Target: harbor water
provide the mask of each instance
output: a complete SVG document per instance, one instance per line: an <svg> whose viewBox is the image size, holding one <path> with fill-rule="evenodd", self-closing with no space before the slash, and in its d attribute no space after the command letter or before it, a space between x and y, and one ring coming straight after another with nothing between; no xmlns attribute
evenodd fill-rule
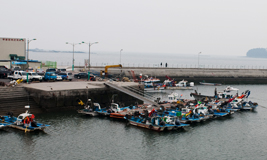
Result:
<svg viewBox="0 0 267 160"><path fill-rule="evenodd" d="M250 100L259 104L256 111L235 112L232 116L214 120L210 120L192 125L184 131L172 131L159 133L154 131L149 130L132 126L123 121L114 120L109 118L93 117L88 117L80 115L75 111L67 111L51 113L36 114L36 121L51 125L42 132L27 133L9 128L0 131L1 142L0 145L0 159L33 159L37 160L50 159L97 159L110 160L114 159L119 160L131 159L138 160L144 159L148 160L161 159L182 159L186 160L190 159L206 159L227 160L231 159L240 160L248 160L252 159L263 160L267 159L267 145L266 141L267 135L267 124L267 107L266 103L267 85L232 85L232 87L238 88L240 93L248 89L251 91ZM194 86L203 95L213 95L215 86ZM174 91L149 93L155 97L159 97L163 100L167 100L167 95ZM189 95L193 90L175 91L183 98L192 98ZM217 86L218 91L225 89L228 86Z"/></svg>

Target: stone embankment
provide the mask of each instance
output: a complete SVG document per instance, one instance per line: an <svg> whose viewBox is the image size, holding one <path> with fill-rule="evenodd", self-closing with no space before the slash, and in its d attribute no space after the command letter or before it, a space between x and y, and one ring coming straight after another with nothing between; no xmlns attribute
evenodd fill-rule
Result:
<svg viewBox="0 0 267 160"><path fill-rule="evenodd" d="M30 105L30 111L33 113L38 113L48 111L56 111L73 109L76 110L85 107L78 104L77 100L80 99L85 103L89 98L93 102L99 103L103 108L111 104L112 97L114 97L114 102L118 103L122 106L124 105L139 104L143 103L143 102L126 94L120 92L112 88L105 86L103 82L97 82L79 81L77 82L47 82L27 84L20 84L15 87L0 87L1 98L0 115L6 114L8 112L13 112L15 116L20 113L25 112L24 106ZM128 82L123 83L118 82L118 85L122 86L130 86L137 89L140 89L138 83Z"/></svg>
<svg viewBox="0 0 267 160"><path fill-rule="evenodd" d="M226 68L222 69L214 68L167 68L161 67L163 68L150 67L152 68L146 67L123 67L122 69L118 68L109 68L108 71L109 74L118 74L123 73L127 76L132 76L129 71L134 71L136 77L140 77L140 74L145 75L156 77L161 79L162 81L166 79L165 77L166 75L178 81L183 79L194 82L197 84L204 81L213 83L232 84L267 84L267 69L234 69ZM99 72L100 70L104 70L104 67L92 67L92 70Z"/></svg>

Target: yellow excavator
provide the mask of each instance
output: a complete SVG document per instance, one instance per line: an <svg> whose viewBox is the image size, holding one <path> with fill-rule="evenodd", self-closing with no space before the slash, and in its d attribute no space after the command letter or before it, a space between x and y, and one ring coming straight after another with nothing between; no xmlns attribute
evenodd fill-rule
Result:
<svg viewBox="0 0 267 160"><path fill-rule="evenodd" d="M102 76L104 72L105 77L109 76L108 75L108 68L115 68L119 67L122 68L122 65L120 64L118 65L109 65L105 66L105 71L102 71L100 72Z"/></svg>

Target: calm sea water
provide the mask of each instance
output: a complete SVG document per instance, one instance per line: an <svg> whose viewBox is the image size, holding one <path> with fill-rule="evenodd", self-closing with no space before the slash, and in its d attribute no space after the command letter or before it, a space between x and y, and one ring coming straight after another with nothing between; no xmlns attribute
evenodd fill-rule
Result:
<svg viewBox="0 0 267 160"><path fill-rule="evenodd" d="M234 114L229 118L224 118L205 122L190 126L186 131L175 131L160 133L132 126L122 121L113 120L109 118L87 117L78 115L76 111L36 114L36 121L52 125L44 131L46 132L26 133L13 129L8 129L0 131L0 136L1 140L0 147L0 159L61 159L102 159L106 160L145 159L151 160L158 159L213 159L220 160L237 159L248 160L252 159L263 160L267 159L267 145L266 141L267 137L267 124L267 107L266 103L267 85L233 85L233 87L240 89L240 92L250 89L251 93L249 100L260 103L255 112L239 112ZM210 86L197 86L197 90L203 94L214 94L214 87ZM156 97L160 97L164 100L170 92L165 92L161 93L150 93ZM183 94L183 98L190 98L189 93L192 91L174 91L179 94ZM218 86L218 91L223 90L227 86Z"/></svg>
<svg viewBox="0 0 267 160"><path fill-rule="evenodd" d="M121 65L128 67L128 66L141 67L159 67L161 62L165 66L166 62L168 67L181 68L194 68L198 66L198 65L203 68L240 68L267 69L267 59L263 58L250 58L243 56L228 56L220 55L222 56L215 55L211 56L207 55L197 54L196 55L176 54L160 54L138 53L122 53L120 57L120 53L98 53L96 54L91 54L90 60L92 66L101 66L119 64L121 60ZM61 53L39 52L30 52L30 59L42 61L57 61L58 66L72 66L73 53ZM75 53L74 56L75 62L75 66L84 66L85 59L88 59L88 53Z"/></svg>

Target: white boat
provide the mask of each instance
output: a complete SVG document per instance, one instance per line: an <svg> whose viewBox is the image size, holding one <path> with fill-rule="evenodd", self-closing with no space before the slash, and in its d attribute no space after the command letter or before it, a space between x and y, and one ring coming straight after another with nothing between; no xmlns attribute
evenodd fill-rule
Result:
<svg viewBox="0 0 267 160"><path fill-rule="evenodd" d="M193 89L194 83L195 82L190 82L190 83L187 81L183 80L178 82L179 83L174 83L173 79L172 81L168 79L163 82L163 87L164 85L166 89L170 89L181 90L189 90Z"/></svg>
<svg viewBox="0 0 267 160"><path fill-rule="evenodd" d="M9 125L10 127L25 131L26 132L34 131L38 130L42 130L51 125L49 125L38 123L35 120L35 116L32 114L28 112L28 110L25 111L27 112L20 114L16 119L16 117L9 119L11 120L7 123L13 123ZM25 108L30 108L30 106L25 106Z"/></svg>
<svg viewBox="0 0 267 160"><path fill-rule="evenodd" d="M93 116L97 116L99 115L98 112L99 111L101 110L101 107L99 103L91 103L91 105L88 104L91 102L91 99L88 99L88 103L84 106L84 109L78 110L78 113L85 115Z"/></svg>
<svg viewBox="0 0 267 160"><path fill-rule="evenodd" d="M109 107L102 109L99 111L97 111L98 114L104 116L109 116L111 112L112 113L119 112L121 110L119 105L116 103L111 103L111 105Z"/></svg>
<svg viewBox="0 0 267 160"><path fill-rule="evenodd" d="M141 81L145 83L155 83L160 82L160 79L151 77L149 79L148 75L144 75L146 76L146 79L142 79Z"/></svg>
<svg viewBox="0 0 267 160"><path fill-rule="evenodd" d="M180 95L177 93L173 93L175 92L171 93L172 94L168 95L168 102L173 103L175 103L181 99L182 95L178 96Z"/></svg>

